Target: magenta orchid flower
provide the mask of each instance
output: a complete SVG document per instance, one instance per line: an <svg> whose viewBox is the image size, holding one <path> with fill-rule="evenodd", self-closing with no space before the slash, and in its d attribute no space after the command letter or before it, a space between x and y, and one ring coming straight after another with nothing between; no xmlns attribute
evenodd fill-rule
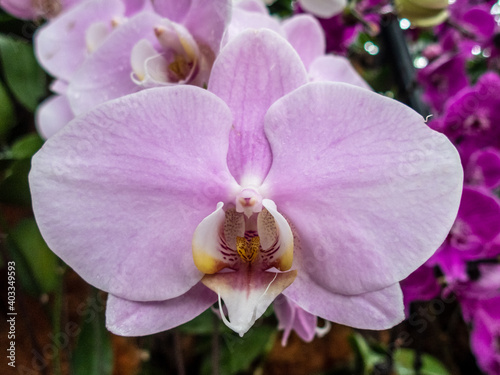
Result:
<svg viewBox="0 0 500 375"><path fill-rule="evenodd" d="M446 137L430 129L419 114L398 102L349 84L325 82L309 83L304 65L289 43L273 32L247 30L227 45L215 61L207 90L187 85L146 90L104 104L79 117L47 141L34 159L30 179L34 210L40 229L49 246L88 282L110 293L107 308L107 327L121 335L143 335L169 329L190 320L218 300L222 312L222 300L228 316L221 314L227 325L242 336L281 292L307 313L359 328L385 329L404 319L402 292L398 283L424 262L444 240L454 220L460 199L462 175L458 154Z"/></svg>
<svg viewBox="0 0 500 375"><path fill-rule="evenodd" d="M500 372L500 298L497 294L497 297L486 300L480 302L478 308L474 314L473 326L471 334L471 347L477 359L478 364L483 371L488 374L496 374Z"/></svg>
<svg viewBox="0 0 500 375"><path fill-rule="evenodd" d="M428 262L429 265L438 265L442 270L445 276L448 284L453 284L460 281L464 281L468 280L467 269L467 262L497 255L491 254L490 245L500 233L500 200L495 196L486 190L468 187L464 187L463 193L460 206L456 220L446 240L439 249Z"/></svg>

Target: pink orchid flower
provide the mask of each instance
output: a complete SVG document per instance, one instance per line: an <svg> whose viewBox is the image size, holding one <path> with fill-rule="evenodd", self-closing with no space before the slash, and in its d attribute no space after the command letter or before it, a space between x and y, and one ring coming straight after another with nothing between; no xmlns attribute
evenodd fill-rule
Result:
<svg viewBox="0 0 500 375"><path fill-rule="evenodd" d="M0 7L4 9L7 12L18 18L29 20L34 20L40 18L44 18L49 19L54 17L83 0L0 0Z"/></svg>
<svg viewBox="0 0 500 375"><path fill-rule="evenodd" d="M399 102L348 84L325 82L309 83L305 67L289 43L273 32L248 30L224 47L214 64L207 90L189 85L147 90L106 103L79 117L47 141L34 159L30 179L35 217L50 248L92 285L110 293L107 308L107 327L121 335L145 335L169 329L190 320L219 300L226 307L225 323L242 336L281 292L309 314L358 328L385 329L404 319L403 297L398 283L429 258L444 240L456 216L461 194L462 171L458 154L446 137L430 129L420 115Z"/></svg>
<svg viewBox="0 0 500 375"><path fill-rule="evenodd" d="M288 40L299 55L307 70L310 81L328 81L349 83L366 88L370 88L368 84L361 78L346 58L330 54L326 55L326 43L324 31L317 19L308 14L298 14L286 19L280 23L277 19L271 16L260 0L242 0L234 6L230 23L224 36L223 44L233 39L246 29L253 29L266 28L276 32Z"/></svg>
<svg viewBox="0 0 500 375"><path fill-rule="evenodd" d="M38 32L35 39L36 51L39 62L47 71L65 83L65 89L57 92L57 98L51 98L40 106L37 116L37 127L44 138L48 138L67 124L67 116L59 116L59 113L78 115L106 101L150 87L181 84L206 85L213 61L218 53L221 39L230 16L230 0L200 1L157 0L152 2L125 0L87 0L51 22Z"/></svg>

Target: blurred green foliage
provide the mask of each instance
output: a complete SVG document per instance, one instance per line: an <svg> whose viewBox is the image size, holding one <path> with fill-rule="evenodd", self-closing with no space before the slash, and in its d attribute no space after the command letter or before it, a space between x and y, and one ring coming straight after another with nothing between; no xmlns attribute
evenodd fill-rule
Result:
<svg viewBox="0 0 500 375"><path fill-rule="evenodd" d="M378 342L371 343L360 334L356 333L351 338L351 344L355 350L356 356L356 362L355 369L352 374L361 375L370 375L380 373L388 373L392 370L391 374L398 375L449 375L449 373L442 363L435 358L425 353L417 353L414 349L398 348L391 353L389 348Z"/></svg>
<svg viewBox="0 0 500 375"><path fill-rule="evenodd" d="M17 101L30 111L34 111L38 105L40 100L46 95L46 75L37 62L35 58L32 45L21 39L15 38L11 36L0 35L0 58L2 65L3 74L7 84Z"/></svg>
<svg viewBox="0 0 500 375"><path fill-rule="evenodd" d="M110 336L105 326L105 321L104 310L98 312L93 304L89 304L84 315L80 333L78 337L77 345L73 351L71 365L73 375L110 375L113 371L113 354ZM96 298L98 291L93 288L93 298Z"/></svg>

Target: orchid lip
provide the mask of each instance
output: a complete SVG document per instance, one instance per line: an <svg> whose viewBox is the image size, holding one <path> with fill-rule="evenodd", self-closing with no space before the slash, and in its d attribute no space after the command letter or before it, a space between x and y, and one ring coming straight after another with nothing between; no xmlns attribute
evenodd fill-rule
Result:
<svg viewBox="0 0 500 375"><path fill-rule="evenodd" d="M264 312L274 299L278 295L293 282L297 274L295 270L291 271L293 256L293 233L287 221L278 211L273 201L264 198L253 188L245 188L235 195L235 205L219 202L215 211L204 219L195 230L192 243L193 259L196 267L205 274L202 282L220 296L219 300L223 300L228 312L229 319L221 313L224 323L242 336Z"/></svg>

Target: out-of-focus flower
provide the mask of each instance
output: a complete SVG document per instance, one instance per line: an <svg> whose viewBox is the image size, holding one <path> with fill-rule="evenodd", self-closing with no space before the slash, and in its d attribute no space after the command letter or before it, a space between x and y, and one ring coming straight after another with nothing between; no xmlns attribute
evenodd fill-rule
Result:
<svg viewBox="0 0 500 375"><path fill-rule="evenodd" d="M213 61L219 50L220 42L230 15L230 2L223 0L207 2L201 0L189 2L189 7L180 9L166 6L173 1L155 2L155 9L160 14L144 11L132 18L109 37L102 46L85 61L71 80L68 89L68 95L71 107L75 114L82 113L105 101L147 88L156 86L182 84L206 85Z"/></svg>
<svg viewBox="0 0 500 375"><path fill-rule="evenodd" d="M182 84L206 85L213 61L219 50L221 39L230 16L230 0L183 2L184 6L176 6L177 0L156 1L152 6L145 2L142 7L129 8L122 0L89 0L54 20L38 32L35 40L38 58L42 66L61 81L65 82L65 88L57 93L64 98L49 100L39 109L38 126L42 135L49 136L65 124L66 115L58 118L58 113L82 113L105 101L154 86ZM57 123L44 121L57 118Z"/></svg>
<svg viewBox="0 0 500 375"><path fill-rule="evenodd" d="M427 301L439 296L442 289L436 274L434 267L426 263L419 268L400 283L403 291L406 316L409 316L410 312L410 303L418 301Z"/></svg>
<svg viewBox="0 0 500 375"><path fill-rule="evenodd" d="M444 273L447 284L451 284L461 281L465 281L469 278L467 272L467 262L491 256L489 244L500 234L500 201L494 196L485 191L468 187L464 188L460 206L456 220L445 242L427 263L430 265L438 265Z"/></svg>
<svg viewBox="0 0 500 375"><path fill-rule="evenodd" d="M243 32L222 50L213 67L207 90L192 86L155 88L114 100L80 116L46 142L34 159L30 179L35 216L48 245L87 281L110 293L107 308L107 326L114 332L125 335L143 335L169 329L192 318L218 300L224 302L229 317L222 315L226 324L242 336L280 293L310 314L355 327L377 329L390 327L404 318L400 282L427 259L443 241L454 220L461 192L462 173L457 152L444 136L431 130L416 112L396 101L348 84L325 82L309 83L305 67L289 43L269 30Z"/></svg>
<svg viewBox="0 0 500 375"><path fill-rule="evenodd" d="M479 366L486 374L496 374L500 373L500 296L486 300L482 300L478 305L473 317L471 336L471 348L475 355Z"/></svg>
<svg viewBox="0 0 500 375"><path fill-rule="evenodd" d="M456 94L461 90L468 86L469 82L466 72L466 59L463 53L445 53L433 61L424 68L418 71L418 80L424 89L424 98L427 103L430 104L435 111L439 112L443 111L445 104L449 98Z"/></svg>
<svg viewBox="0 0 500 375"><path fill-rule="evenodd" d="M360 32L365 31L375 35L380 29L379 25L381 9L388 3L386 0L372 0L370 1L365 0L356 2L355 9L356 17L350 8L346 8L346 11L328 18L323 18L319 17L318 20L326 35L326 51L345 55L349 46L353 42ZM305 11L302 6L298 5L297 12L301 13Z"/></svg>
<svg viewBox="0 0 500 375"><path fill-rule="evenodd" d="M449 99L442 117L439 121L431 122L436 129L444 133L456 144L460 152L464 165L467 165L470 155L480 149L492 147L500 151L500 127L494 125L500 122L500 77L496 73L488 72L481 76L475 86L465 88Z"/></svg>
<svg viewBox="0 0 500 375"><path fill-rule="evenodd" d="M309 313L300 307L292 301L283 295L279 295L273 303L274 310L279 322L278 329L283 330L282 345L286 346L292 329L303 341L308 342L312 341L315 336L321 337L328 332L331 326L331 324L327 321L325 327L318 327L318 320L316 316Z"/></svg>
<svg viewBox="0 0 500 375"><path fill-rule="evenodd" d="M492 190L500 187L500 150L490 147L488 148L478 150L471 154L465 169L465 183L472 185L479 185Z"/></svg>
<svg viewBox="0 0 500 375"><path fill-rule="evenodd" d="M238 34L247 29L266 28L274 31L287 39L299 55L307 70L310 81L321 81L344 82L367 88L371 88L355 70L347 58L329 54L325 56L326 46L325 35L320 23L317 19L308 14L297 14L281 22L270 16L267 9L258 7L254 1L248 0L237 3L232 15L232 19L225 37L225 43L235 38Z"/></svg>
<svg viewBox="0 0 500 375"><path fill-rule="evenodd" d="M53 135L73 118L73 112L66 94L69 82L85 60L91 56L118 27L124 23L128 17L150 5L146 1L118 0L86 0L53 19L37 31L34 41L37 58L42 67L57 79L51 88L56 95L48 99L37 108L36 121L37 128L42 137L47 138Z"/></svg>
<svg viewBox="0 0 500 375"><path fill-rule="evenodd" d="M39 18L45 18L49 19L54 17L78 3L82 2L84 0L0 0L0 6L2 9L18 18L32 20Z"/></svg>

